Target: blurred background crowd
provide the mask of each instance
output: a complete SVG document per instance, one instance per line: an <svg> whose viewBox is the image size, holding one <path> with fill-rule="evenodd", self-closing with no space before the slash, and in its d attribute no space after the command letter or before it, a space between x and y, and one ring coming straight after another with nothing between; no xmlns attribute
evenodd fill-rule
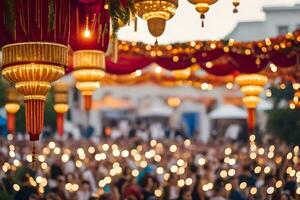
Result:
<svg viewBox="0 0 300 200"><path fill-rule="evenodd" d="M116 200L120 199L141 200L161 199L176 200L244 200L259 199L282 200L295 200L300 199L300 173L299 146L289 146L269 135L257 138L253 135L250 136L249 141L233 140L223 137L211 138L208 143L201 143L185 136L182 132L165 130L166 138L162 140L150 138L156 131L151 124L147 126L143 123L131 124L128 134L122 134L119 126L106 126L103 137L95 136L84 139L76 139L70 134L65 134L66 139L45 134L42 142L37 143L37 158L34 169L32 163L31 144L19 134L15 137L1 138L1 150L0 163L2 167L0 174L1 180L0 199L17 199L78 200Z"/></svg>

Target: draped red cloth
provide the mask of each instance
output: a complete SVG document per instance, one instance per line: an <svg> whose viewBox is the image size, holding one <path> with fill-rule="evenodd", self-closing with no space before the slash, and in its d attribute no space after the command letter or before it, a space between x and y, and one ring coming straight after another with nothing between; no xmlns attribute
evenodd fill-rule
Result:
<svg viewBox="0 0 300 200"><path fill-rule="evenodd" d="M117 63L112 62L111 59L107 58L106 63L106 72L114 74L128 74L145 67L151 63L155 63L164 68L170 70L175 70L188 68L192 65L191 58L195 58L197 59L196 63L200 65L202 69L206 71L211 74L219 76L223 76L236 73L257 73L267 67L269 63L273 63L278 67L291 67L299 64L300 52L299 50L292 53L285 52L281 52L271 53L269 58L259 58L255 56L251 55L247 55L235 53L226 53L219 49L220 50L216 50L205 52L201 51L191 55L187 54L181 54L175 55L179 58L177 62L173 62L173 57L168 56L162 57L149 57L142 55L120 53ZM219 63L216 61L222 57L228 61ZM206 66L206 62L212 62L214 66L210 67Z"/></svg>
<svg viewBox="0 0 300 200"><path fill-rule="evenodd" d="M16 0L6 1L2 0L0 3L0 47L7 44L18 42L41 41L53 42L67 45L69 40L70 32L71 3L71 0L50 0L52 1L44 0ZM6 2L10 2L10 6L8 7Z"/></svg>
<svg viewBox="0 0 300 200"><path fill-rule="evenodd" d="M300 56L300 52L295 52L295 54L291 56L283 53L278 53L273 55L268 59L259 59L259 62L256 57L249 55L244 55L235 53L210 55L210 53L207 53L207 57L202 57L200 52L196 58L197 62L196 63L200 65L202 69L206 71L211 74L219 76L223 76L236 73L257 73L267 67L269 63L274 63L278 67L291 67L297 64L299 64L297 60L297 56ZM136 70L141 69L145 67L151 63L155 63L164 68L169 70L173 70L184 69L191 66L193 64L189 56L185 54L183 55L178 55L179 60L176 62L173 61L173 57L160 57L156 58L143 56L142 55L120 54L117 63L112 62L109 58L106 61L106 72L113 74L130 74ZM220 56L225 56L229 58L227 62L223 63L214 63ZM213 66L208 68L205 64L213 61Z"/></svg>

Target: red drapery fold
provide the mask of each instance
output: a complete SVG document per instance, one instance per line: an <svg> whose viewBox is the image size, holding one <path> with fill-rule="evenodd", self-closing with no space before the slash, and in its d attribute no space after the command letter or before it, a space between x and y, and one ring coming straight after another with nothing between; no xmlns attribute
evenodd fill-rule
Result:
<svg viewBox="0 0 300 200"><path fill-rule="evenodd" d="M67 45L69 41L70 31L71 4L71 0L50 0L52 1L44 0L13 0L5 2L6 1L0 1L0 46L7 44L18 42L41 41L53 42Z"/></svg>

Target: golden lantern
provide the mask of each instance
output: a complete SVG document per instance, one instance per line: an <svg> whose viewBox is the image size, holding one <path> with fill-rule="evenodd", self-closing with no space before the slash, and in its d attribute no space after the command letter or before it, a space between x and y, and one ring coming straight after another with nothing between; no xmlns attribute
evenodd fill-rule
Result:
<svg viewBox="0 0 300 200"><path fill-rule="evenodd" d="M65 73L65 68L67 65L67 46L55 43L43 42L25 42L23 43L14 43L2 47L3 59L2 75L9 81L14 83L17 90L20 94L24 95L25 109L26 130L29 134L31 141L37 141L44 126L44 107L47 93L51 87L50 83L62 77ZM35 167L36 154L35 149L35 143L33 143L32 159L33 167Z"/></svg>
<svg viewBox="0 0 300 200"><path fill-rule="evenodd" d="M19 106L20 100L19 95L17 91L14 87L10 87L6 89L6 100L5 109L7 113L7 127L8 133L15 133L15 115L18 111L20 108L20 104Z"/></svg>
<svg viewBox="0 0 300 200"><path fill-rule="evenodd" d="M64 131L63 126L64 128L64 114L69 110L68 99L68 85L64 83L60 82L59 83L55 83L53 86L54 94L54 109L57 114L57 130L59 135L62 136Z"/></svg>
<svg viewBox="0 0 300 200"><path fill-rule="evenodd" d="M187 0L191 3L195 5L195 9L200 13L200 17L202 20L202 27L204 27L205 12L206 13L208 12L211 5L215 4L218 0Z"/></svg>
<svg viewBox="0 0 300 200"><path fill-rule="evenodd" d="M243 74L236 77L235 82L240 86L242 94L243 93L244 94L243 101L248 110L248 132L252 134L254 132L255 124L255 110L257 106L260 101L260 97L259 96L264 89L264 85L267 83L268 79L266 76L258 74Z"/></svg>
<svg viewBox="0 0 300 200"><path fill-rule="evenodd" d="M134 2L134 6L136 14L143 19L147 21L148 29L151 34L155 37L158 37L162 35L165 29L166 23L166 21L172 18L175 14L175 12L178 6L178 0L135 0Z"/></svg>
<svg viewBox="0 0 300 200"><path fill-rule="evenodd" d="M44 125L44 105L47 93L51 87L50 83L58 79L64 75L65 71L65 67L67 64L67 46L65 46L60 44L44 42L26 42L22 43L16 43L7 45L2 47L3 57L3 66L2 75L11 82L15 83L16 88L20 94L24 95L26 120L26 130L30 136L30 140L34 141L38 140Z"/></svg>
<svg viewBox="0 0 300 200"><path fill-rule="evenodd" d="M92 101L92 95L95 90L100 87L100 82L102 78L103 78L105 74L104 69L105 71L105 54L103 51L95 50L78 50L80 51L75 51L73 56L74 62L74 68L73 75L76 81L76 88L81 91L84 98L84 107L87 112L91 109Z"/></svg>

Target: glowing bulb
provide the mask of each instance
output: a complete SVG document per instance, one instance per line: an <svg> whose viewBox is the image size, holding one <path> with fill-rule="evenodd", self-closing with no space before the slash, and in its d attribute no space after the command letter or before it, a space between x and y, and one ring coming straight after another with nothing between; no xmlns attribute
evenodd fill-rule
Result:
<svg viewBox="0 0 300 200"><path fill-rule="evenodd" d="M91 33L89 29L85 29L84 32L84 37L89 38L91 34Z"/></svg>

